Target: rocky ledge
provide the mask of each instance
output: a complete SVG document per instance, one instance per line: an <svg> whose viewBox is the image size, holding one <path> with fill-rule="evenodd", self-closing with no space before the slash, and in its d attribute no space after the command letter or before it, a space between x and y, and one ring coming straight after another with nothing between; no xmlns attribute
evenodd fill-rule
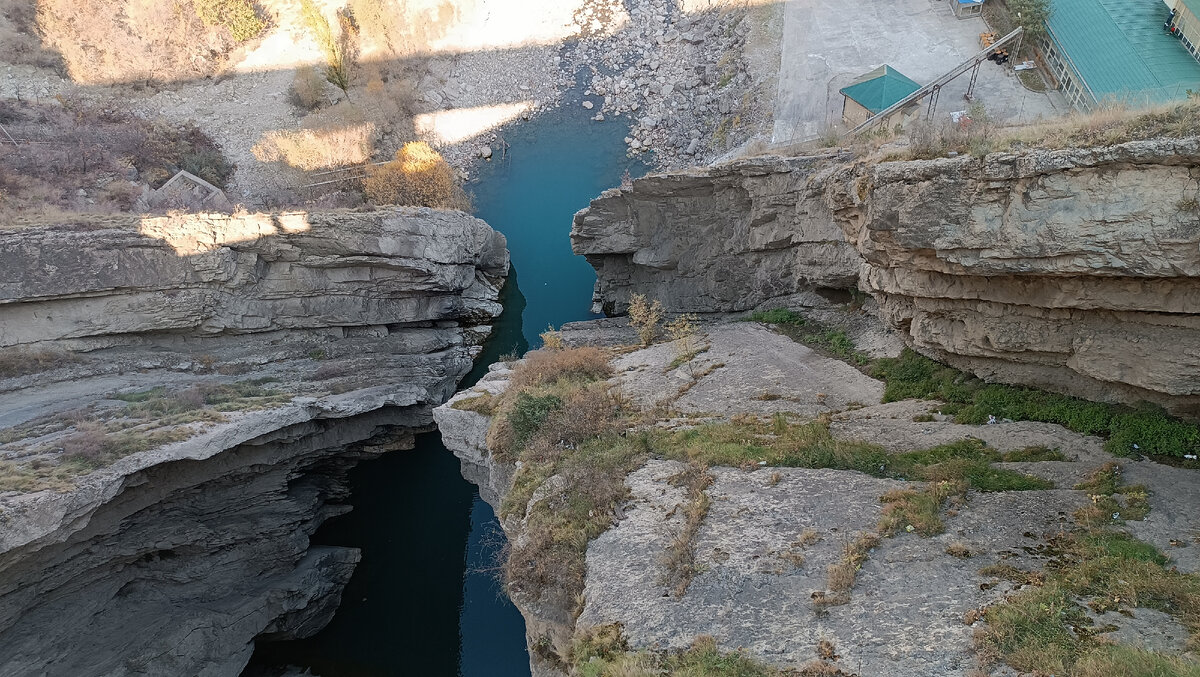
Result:
<svg viewBox="0 0 1200 677"><path fill-rule="evenodd" d="M620 406L637 408L636 427L610 440L641 438L641 460L621 470L625 491L586 548L585 582L579 600L562 600L512 579L513 598L527 618L534 675L623 674L615 665L654 666L647 656L686 651L700 637L711 636L719 648L758 662L804 675L1012 675L1007 659L1026 671L1030 659L995 651L995 638L1005 631L1003 610L1037 599L1052 571L1077 572L1072 550L1091 538L1138 539L1169 554L1173 568L1160 576L1200 586L1200 551L1188 516L1200 509L1199 470L1124 459L1116 469L1100 441L1051 424L1007 421L981 426L957 424L933 401L880 402L884 384L756 323L703 325L688 339L610 351L612 375L604 386ZM538 457L498 457L488 445L494 406L509 388L534 377L520 362L498 365L479 383L433 411L445 441L500 514L514 548L526 548L538 504L573 506L588 495L571 474L585 472L575 460L556 461L560 470L530 488ZM1063 642L1116 647L1112 651L1152 651L1167 664L1186 666L1196 659L1180 614L1157 611L1156 602L1125 597L1116 610L1072 599L1047 622L1081 615ZM934 508L935 520L922 523L902 502L956 481L927 482L884 469L903 458L934 460L932 477L951 478L967 457L991 459L988 472L1005 476L1007 487L972 478ZM570 325L562 332L566 345L612 344L622 329L603 321ZM555 448L564 460L579 452L574 445L560 441ZM591 445L586 455L611 470L604 452ZM773 454L776 444L790 444L790 457ZM689 473L708 474L705 483L688 482ZM1109 489L1098 487L1096 477L1112 479ZM517 490L529 506L512 505ZM1098 514L1117 504L1121 515ZM873 463L852 460L872 453Z"/></svg>
<svg viewBox="0 0 1200 677"><path fill-rule="evenodd" d="M597 303L606 313L622 313L634 290L660 300L672 312L730 312L772 305L803 306L813 290L858 288L875 296L880 316L916 350L990 380L1021 383L1104 401L1153 402L1183 416L1200 417L1200 213L1196 208L1200 138L1137 141L1101 148L1010 152L922 161L854 160L844 154L752 158L702 169L646 176L626 188L609 190L576 215L571 242L598 270Z"/></svg>
<svg viewBox="0 0 1200 677"><path fill-rule="evenodd" d="M347 510L345 471L364 458L411 445L413 432L431 428L431 408L451 395L500 311L497 294L509 267L504 238L481 221L460 213L408 208L353 212L81 218L49 224L5 224L0 236L0 674L146 674L239 675L256 640L310 636L328 621L359 556L353 548L309 547L309 536L324 520Z"/></svg>

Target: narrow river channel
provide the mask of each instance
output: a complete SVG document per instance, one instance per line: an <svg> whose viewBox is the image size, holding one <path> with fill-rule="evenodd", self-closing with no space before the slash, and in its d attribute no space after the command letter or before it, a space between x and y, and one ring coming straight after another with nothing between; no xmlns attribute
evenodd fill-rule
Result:
<svg viewBox="0 0 1200 677"><path fill-rule="evenodd" d="M308 640L260 644L247 674L267 675L284 665L297 666L322 677L526 677L530 674L522 617L505 595L495 575L505 540L492 510L459 474L457 459L443 446L437 432L419 436L417 448L361 464L351 475L353 511L322 526L313 542L362 548L363 555L332 623ZM507 236L514 269L502 298L506 310L464 387L475 382L500 355L522 352L540 342L537 335L548 326L592 317L589 309L595 274L585 260L572 254L568 237L573 214L605 189L618 185L627 170L635 177L647 171L644 163L625 157L625 119L593 122L576 99L503 133L507 148L497 148L493 160L479 169L470 185L477 215Z"/></svg>

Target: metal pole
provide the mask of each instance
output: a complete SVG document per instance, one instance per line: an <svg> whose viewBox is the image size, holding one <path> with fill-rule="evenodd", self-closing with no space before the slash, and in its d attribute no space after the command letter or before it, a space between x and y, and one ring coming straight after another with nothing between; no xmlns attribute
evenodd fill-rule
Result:
<svg viewBox="0 0 1200 677"><path fill-rule="evenodd" d="M973 68L966 95L968 99L973 95L973 91L976 84L978 74L982 61L976 63Z"/></svg>

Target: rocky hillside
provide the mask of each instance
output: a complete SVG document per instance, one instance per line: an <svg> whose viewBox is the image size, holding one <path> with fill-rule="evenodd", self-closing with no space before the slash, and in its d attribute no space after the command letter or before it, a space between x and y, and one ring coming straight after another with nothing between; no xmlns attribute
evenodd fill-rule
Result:
<svg viewBox="0 0 1200 677"><path fill-rule="evenodd" d="M419 209L391 209L366 212L97 217L46 224L5 224L0 233L0 552L0 674L110 674L239 675L257 638L307 637L327 622L359 556L352 548L309 548L308 537L325 519L345 511L345 471L361 459L410 445L413 432L430 428L431 408L451 395L500 311L497 292L509 267L504 238L481 221L460 213Z"/></svg>
<svg viewBox="0 0 1200 677"><path fill-rule="evenodd" d="M444 439L500 516L513 548L505 568L511 595L526 617L534 675L714 674L782 675L903 675L1120 674L1123 665L1152 666L1163 674L1191 674L1200 627L1191 613L1200 590L1200 546L1191 515L1200 508L1195 461L1174 467L1147 460L1116 459L1102 449L1102 441L1052 424L1003 420L987 426L957 423L944 402L912 399L881 403L904 379L876 380L758 323L705 324L679 339L640 346L633 332L594 322L566 326L561 337L568 347L533 352L520 362L496 365L486 378L433 411ZM624 348L576 347L625 341ZM699 663L716 672L687 671Z"/></svg>
<svg viewBox="0 0 1200 677"><path fill-rule="evenodd" d="M598 269L597 302L607 312L622 312L631 292L644 292L675 312L742 311L765 305L805 305L803 293L830 287L858 288L876 297L881 317L918 351L989 379L1022 383L1100 400L1157 403L1180 415L1200 416L1200 217L1197 205L1200 138L1136 141L1100 148L993 153L983 158L963 156L924 161L857 161L835 154L796 158L755 158L703 169L647 176L627 188L608 191L575 217L572 246Z"/></svg>

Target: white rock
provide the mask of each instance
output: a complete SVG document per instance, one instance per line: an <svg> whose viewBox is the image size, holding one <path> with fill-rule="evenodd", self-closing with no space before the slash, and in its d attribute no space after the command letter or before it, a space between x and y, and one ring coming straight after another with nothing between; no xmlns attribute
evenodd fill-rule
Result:
<svg viewBox="0 0 1200 677"><path fill-rule="evenodd" d="M583 108L588 109L592 109L594 105L593 102L592 102L588 100L584 100L581 104Z"/></svg>

